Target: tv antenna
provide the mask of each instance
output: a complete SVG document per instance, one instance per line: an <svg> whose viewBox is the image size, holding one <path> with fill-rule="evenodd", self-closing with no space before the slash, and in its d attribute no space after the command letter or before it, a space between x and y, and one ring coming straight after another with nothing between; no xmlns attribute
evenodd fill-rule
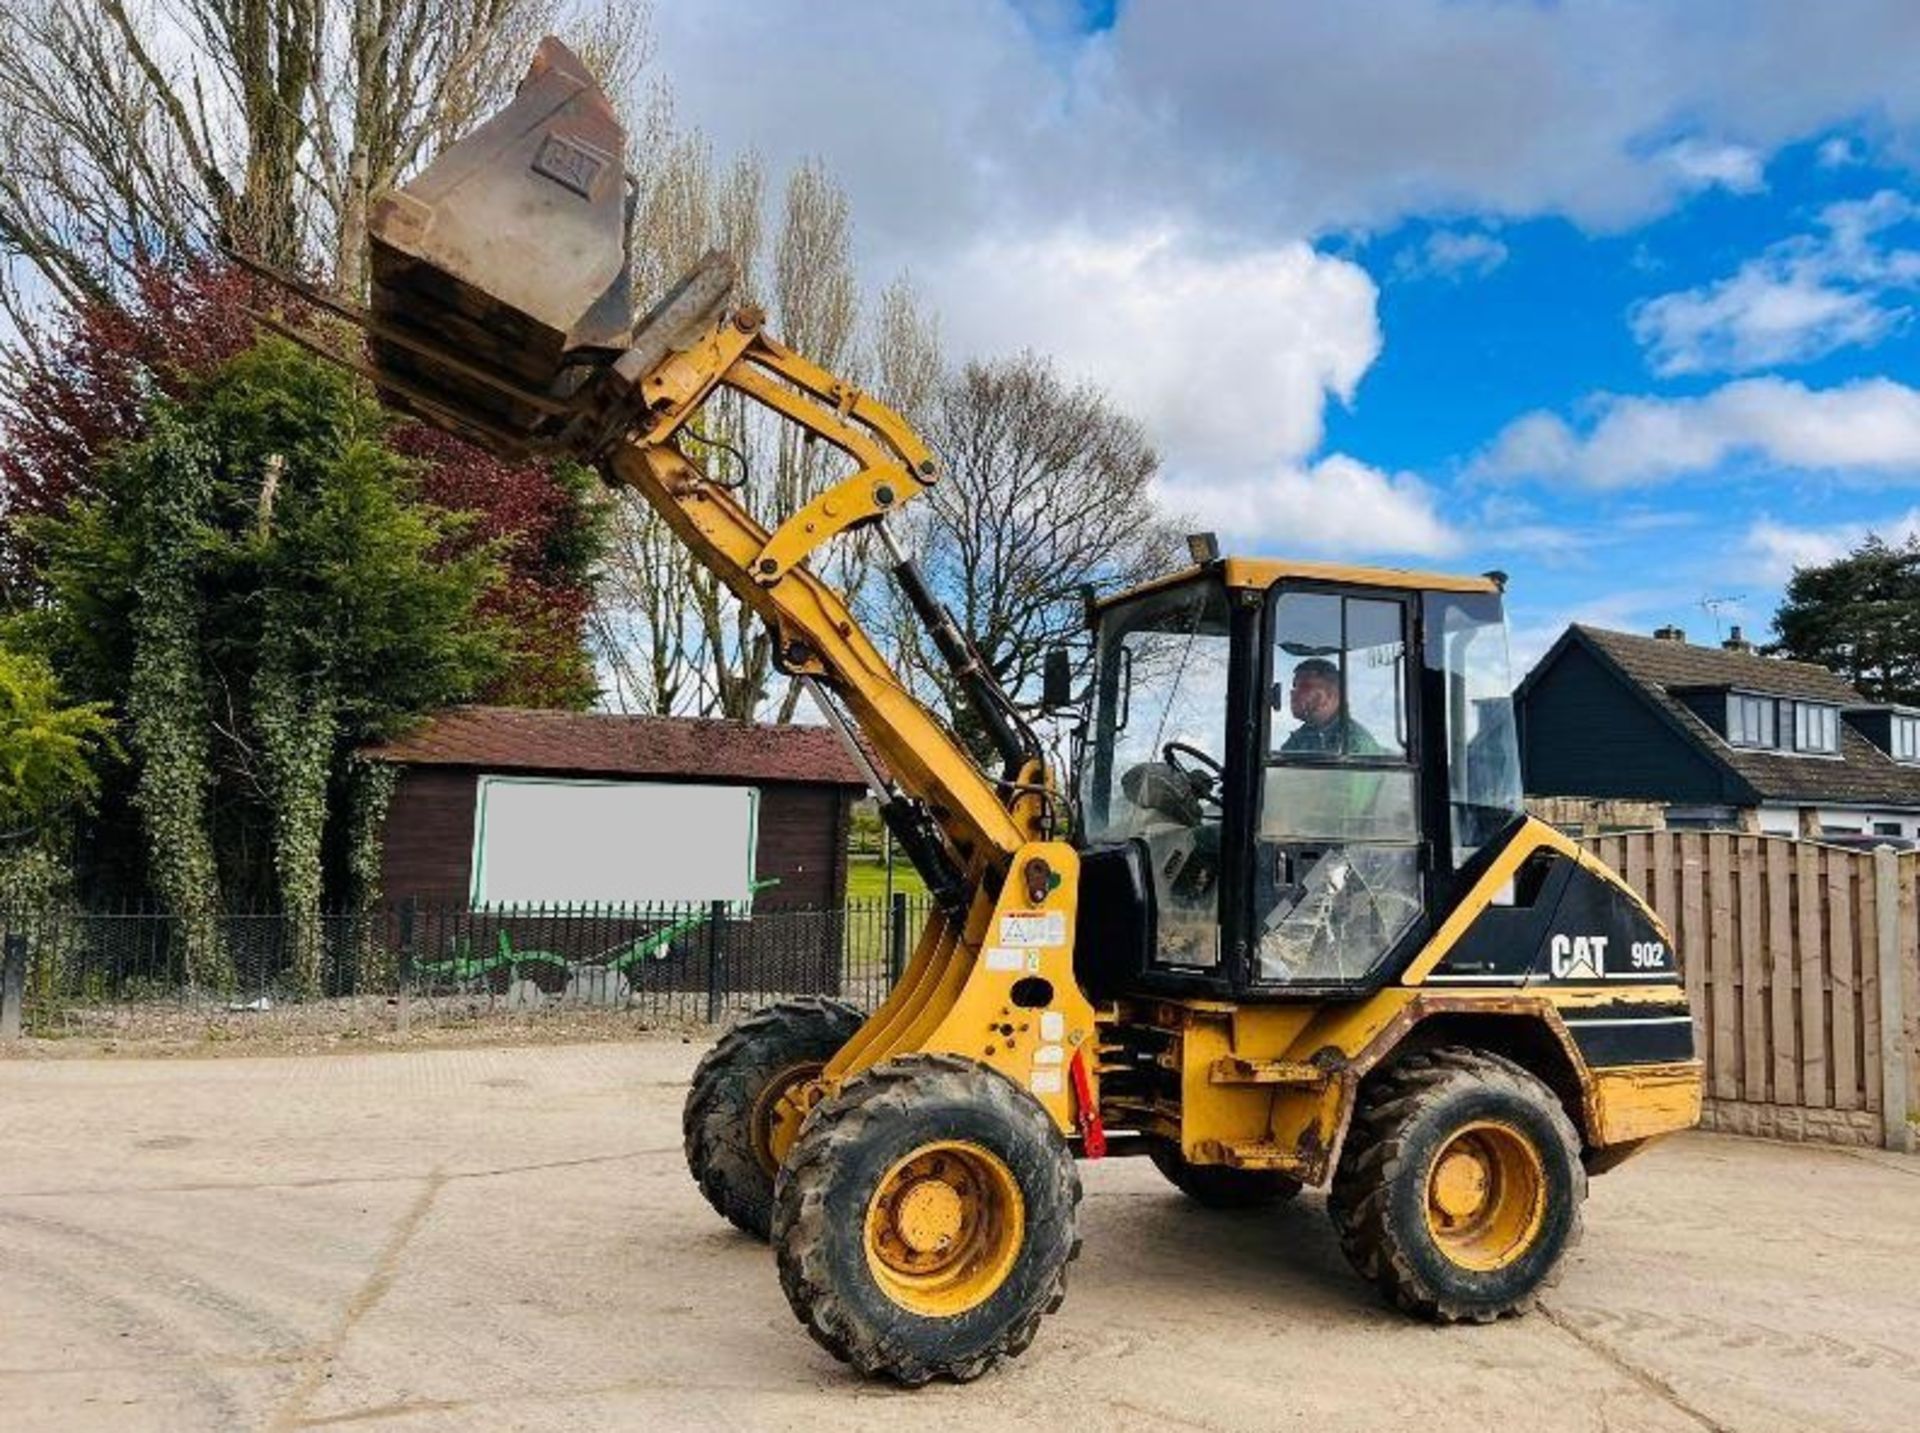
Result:
<svg viewBox="0 0 1920 1433"><path fill-rule="evenodd" d="M1716 641L1724 636L1721 621L1721 611L1725 608L1736 607L1744 601L1744 594L1715 596L1711 595L1701 597L1698 605L1710 615L1715 624Z"/></svg>

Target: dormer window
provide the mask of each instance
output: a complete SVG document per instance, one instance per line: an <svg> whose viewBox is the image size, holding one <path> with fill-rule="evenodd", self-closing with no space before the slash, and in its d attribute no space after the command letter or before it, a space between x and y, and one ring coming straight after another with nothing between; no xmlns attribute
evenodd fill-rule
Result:
<svg viewBox="0 0 1920 1433"><path fill-rule="evenodd" d="M1740 692L1729 692L1726 699L1727 740L1734 746L1820 755L1833 755L1839 752L1839 710L1836 706Z"/></svg>
<svg viewBox="0 0 1920 1433"><path fill-rule="evenodd" d="M1838 752L1838 711L1836 707L1800 702L1793 702L1794 750L1820 754L1832 754Z"/></svg>
<svg viewBox="0 0 1920 1433"><path fill-rule="evenodd" d="M1731 744L1775 749L1778 745L1776 710L1778 704L1774 698L1735 693L1728 697L1728 738Z"/></svg>
<svg viewBox="0 0 1920 1433"><path fill-rule="evenodd" d="M1892 718L1891 729L1890 754L1897 760L1905 762L1920 762L1920 714L1895 713Z"/></svg>

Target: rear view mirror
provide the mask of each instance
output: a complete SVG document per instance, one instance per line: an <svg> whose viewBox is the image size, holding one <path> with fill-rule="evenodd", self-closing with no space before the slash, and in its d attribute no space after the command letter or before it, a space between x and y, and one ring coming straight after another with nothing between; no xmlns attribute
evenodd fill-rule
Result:
<svg viewBox="0 0 1920 1433"><path fill-rule="evenodd" d="M1043 669L1042 705L1048 712L1069 708L1075 705L1072 689L1072 665L1068 650L1061 646L1053 646L1046 651Z"/></svg>

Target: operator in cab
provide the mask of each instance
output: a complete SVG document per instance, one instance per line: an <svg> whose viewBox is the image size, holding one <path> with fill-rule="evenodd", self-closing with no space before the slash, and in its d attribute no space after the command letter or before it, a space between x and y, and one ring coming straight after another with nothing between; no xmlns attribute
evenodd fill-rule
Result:
<svg viewBox="0 0 1920 1433"><path fill-rule="evenodd" d="M1316 656L1302 661L1294 669L1290 690L1283 699L1277 683L1273 696L1274 707L1286 706L1301 725L1285 739L1280 749L1285 755L1378 756L1387 754L1365 727L1347 712L1340 672L1334 662Z"/></svg>

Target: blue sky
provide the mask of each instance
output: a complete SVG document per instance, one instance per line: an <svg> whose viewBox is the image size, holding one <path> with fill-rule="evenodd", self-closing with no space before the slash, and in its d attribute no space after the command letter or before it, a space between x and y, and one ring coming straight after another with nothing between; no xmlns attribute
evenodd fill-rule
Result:
<svg viewBox="0 0 1920 1433"><path fill-rule="evenodd" d="M1562 478L1486 472L1486 454L1505 426L1524 413L1576 414L1602 394L1701 400L1737 374L1784 377L1816 393L1883 377L1910 384L1920 375L1920 329L1912 322L1913 281L1844 288L1870 297L1884 317L1845 342L1836 336L1793 344L1790 324L1771 351L1678 363L1642 314L1668 295L1705 295L1779 247L1818 232L1830 206L1916 193L1911 173L1870 155L1868 143L1844 128L1782 150L1739 193L1716 187L1652 221L1611 232L1589 232L1559 217L1490 226L1467 218L1411 219L1384 232L1331 241L1377 278L1384 345L1350 402L1329 408L1326 442L1364 452L1372 463L1420 473L1466 512L1491 516L1489 540L1470 543L1462 556L1512 573L1516 620L1531 651L1570 614L1642 629L1661 621L1677 622L1699 640L1742 622L1750 632L1765 630L1792 560L1818 560L1872 528L1891 538L1913 529L1915 468L1860 474L1839 466L1779 462L1761 454L1734 455L1691 481L1598 492ZM1912 217L1881 231L1892 253L1920 242Z"/></svg>
<svg viewBox="0 0 1920 1433"><path fill-rule="evenodd" d="M1671 621L1702 637L1736 621L1763 632L1793 563L1835 555L1871 528L1900 537L1920 519L1920 254L1920 6L1909 3L1375 0L1367 6L1129 0L853 0L828 8L744 0L666 1L658 12L659 62L683 123L780 168L816 156L849 188L866 276L911 275L957 354L1036 349L1104 387L1148 425L1164 457L1162 500L1238 549L1509 573L1519 655L1535 656L1571 618L1640 630Z"/></svg>

